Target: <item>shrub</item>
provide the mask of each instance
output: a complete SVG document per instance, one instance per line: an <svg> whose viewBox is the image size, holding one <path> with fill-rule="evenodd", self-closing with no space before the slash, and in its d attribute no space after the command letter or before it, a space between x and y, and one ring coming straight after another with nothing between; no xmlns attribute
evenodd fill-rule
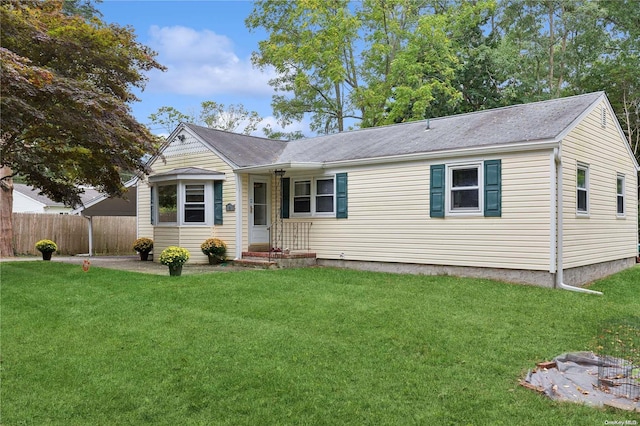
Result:
<svg viewBox="0 0 640 426"><path fill-rule="evenodd" d="M188 250L184 248L175 246L169 246L161 252L159 260L161 264L171 267L181 266L190 258L190 254Z"/></svg>
<svg viewBox="0 0 640 426"><path fill-rule="evenodd" d="M133 245L133 249L137 252L143 253L144 252L150 252L153 248L153 239L143 237L141 238L136 239Z"/></svg>
<svg viewBox="0 0 640 426"><path fill-rule="evenodd" d="M41 252L44 253L52 253L58 250L58 248L55 242L54 242L50 240L44 239L39 241L35 244L35 248Z"/></svg>
<svg viewBox="0 0 640 426"><path fill-rule="evenodd" d="M201 245L201 249L204 254L210 257L213 257L221 261L226 259L226 251L227 247L225 242L217 238L211 238L204 241Z"/></svg>

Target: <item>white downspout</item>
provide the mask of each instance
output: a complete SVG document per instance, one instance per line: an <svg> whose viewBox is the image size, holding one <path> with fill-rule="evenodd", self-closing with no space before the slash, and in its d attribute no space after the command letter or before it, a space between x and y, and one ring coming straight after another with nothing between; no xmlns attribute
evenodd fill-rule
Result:
<svg viewBox="0 0 640 426"><path fill-rule="evenodd" d="M563 177L562 162L559 150L558 148L554 148L554 155L556 167L557 187L556 195L557 194L556 212L557 218L557 236L556 240L557 244L557 253L556 258L557 262L556 275L556 287L567 290L572 291L598 295L602 295L604 293L588 289L568 285L563 282Z"/></svg>
<svg viewBox="0 0 640 426"><path fill-rule="evenodd" d="M88 252L89 257L93 256L93 227L92 216L87 216L89 229L88 241L89 245L89 254Z"/></svg>

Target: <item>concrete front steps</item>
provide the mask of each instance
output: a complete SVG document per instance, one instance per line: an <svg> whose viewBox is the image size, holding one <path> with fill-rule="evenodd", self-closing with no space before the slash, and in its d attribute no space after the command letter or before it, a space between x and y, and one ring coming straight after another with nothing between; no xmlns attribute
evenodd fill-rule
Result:
<svg viewBox="0 0 640 426"><path fill-rule="evenodd" d="M242 253L242 259L234 261L234 266L242 266L266 269L287 268L314 266L316 263L316 253L310 252L296 252L290 253L272 252L271 255L267 252L263 251L249 251Z"/></svg>

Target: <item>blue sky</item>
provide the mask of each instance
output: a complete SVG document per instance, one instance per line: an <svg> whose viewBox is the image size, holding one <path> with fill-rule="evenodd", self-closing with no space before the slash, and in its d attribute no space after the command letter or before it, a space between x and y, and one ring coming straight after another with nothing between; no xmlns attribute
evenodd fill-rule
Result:
<svg viewBox="0 0 640 426"><path fill-rule="evenodd" d="M270 102L273 91L267 81L274 76L272 70L261 71L252 67L250 58L253 51L257 50L259 41L267 38L264 32L250 32L243 23L254 7L250 1L214 0L186 1L166 0L162 1L144 0L105 0L96 6L103 15L103 20L134 28L139 41L156 51L158 61L169 69L165 72L153 71L148 74L149 80L145 90L137 95L142 100L132 105L134 116L142 123L149 124L148 116L163 106L171 106L185 113L198 113L201 101L210 100L227 105L242 103L246 109L256 111L275 129L280 129L272 115ZM296 123L287 127L287 131L302 130L307 136L311 134L306 123ZM166 134L166 130L150 125L155 134Z"/></svg>

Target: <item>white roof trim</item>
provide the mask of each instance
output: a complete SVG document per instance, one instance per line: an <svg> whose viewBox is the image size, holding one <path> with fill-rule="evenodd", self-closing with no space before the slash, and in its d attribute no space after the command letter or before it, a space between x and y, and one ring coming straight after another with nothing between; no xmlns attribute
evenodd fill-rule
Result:
<svg viewBox="0 0 640 426"><path fill-rule="evenodd" d="M640 171L640 166L629 144L627 137L621 127L618 119L607 97L605 92L602 92L598 99L584 111L562 132L558 135L558 139L563 140L572 131L590 114L603 102L612 118L611 122L614 123L620 136L624 141L629 155L632 160L637 171Z"/></svg>
<svg viewBox="0 0 640 426"><path fill-rule="evenodd" d="M226 180L226 176L224 173L216 172L215 173L191 174L171 174L155 176L149 176L148 181L152 183L171 181L184 180L200 181L202 180L206 181L217 180Z"/></svg>
<svg viewBox="0 0 640 426"><path fill-rule="evenodd" d="M277 169L290 170L307 170L320 169L324 168L324 163L318 162L288 162L286 163L278 163L268 164L256 166L252 166L242 167L234 169L234 172L239 173L270 173Z"/></svg>

